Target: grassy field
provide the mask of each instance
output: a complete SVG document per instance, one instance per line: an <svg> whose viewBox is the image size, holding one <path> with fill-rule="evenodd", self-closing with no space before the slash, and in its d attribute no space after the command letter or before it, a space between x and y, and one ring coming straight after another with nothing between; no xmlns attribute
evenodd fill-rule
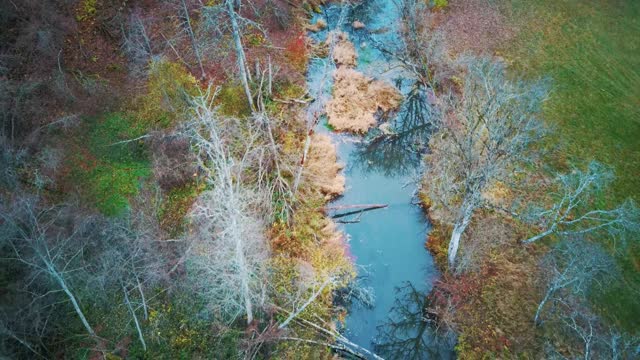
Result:
<svg viewBox="0 0 640 360"><path fill-rule="evenodd" d="M580 165L594 159L614 167L616 179L609 192L597 202L613 206L629 196L640 202L640 95L640 0L510 0L507 7L509 17L519 30L514 40L504 46L503 53L517 72L532 77L552 77L553 91L544 111L544 119L552 129L548 142L550 171L560 170L568 165ZM611 285L606 293L592 296L600 313L629 331L640 332L640 301L636 298L640 285L640 246L634 245L617 257L623 273L621 280Z"/></svg>
<svg viewBox="0 0 640 360"><path fill-rule="evenodd" d="M555 165L578 164L594 159L615 167L617 179L613 186L610 200L621 200L630 196L640 201L640 90L640 2L635 0L511 0L510 17L520 30L514 41L506 45L505 54L516 70L529 76L551 76L553 85L553 92L544 112L545 121L553 128L551 143L554 147L552 155Z"/></svg>

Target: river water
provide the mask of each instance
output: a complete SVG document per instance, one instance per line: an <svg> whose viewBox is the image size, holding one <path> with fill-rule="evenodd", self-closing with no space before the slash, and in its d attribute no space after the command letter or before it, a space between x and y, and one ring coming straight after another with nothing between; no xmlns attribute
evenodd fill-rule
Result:
<svg viewBox="0 0 640 360"><path fill-rule="evenodd" d="M398 45L399 38L400 13L393 0L366 0L355 6L332 4L323 7L323 13L315 16L312 23L322 18L329 24L326 30L308 35L317 41L324 41L330 31L337 29L347 32L358 53L357 70L371 77L388 81L396 86L406 98L397 113L382 121L388 121L392 136L373 128L365 137L331 133L326 126L326 119L322 119L315 131L329 134L337 145L340 161L345 164L346 192L332 205L373 204L388 204L388 208L375 210L339 219L357 222L340 225L348 238L351 251L358 269L360 286L376 298L372 306L355 300L349 304L349 312L343 332L349 340L388 359L422 359L453 358L452 343L435 335L424 315L425 298L439 274L429 252L423 247L429 226L419 206L415 205L416 175L419 171L420 159L427 143L430 128L428 104L425 93L395 61L385 56L378 47ZM307 78L310 94L317 99L325 99L331 95L331 72L334 65L327 59L311 59ZM351 25L356 19L366 25L365 29L356 30Z"/></svg>

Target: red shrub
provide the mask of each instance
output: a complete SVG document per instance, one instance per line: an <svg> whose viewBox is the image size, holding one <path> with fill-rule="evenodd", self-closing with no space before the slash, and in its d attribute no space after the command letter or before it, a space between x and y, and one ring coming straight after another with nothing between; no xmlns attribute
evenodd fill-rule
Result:
<svg viewBox="0 0 640 360"><path fill-rule="evenodd" d="M287 58L295 68L302 70L304 69L307 63L308 53L304 34L301 34L291 40L287 43L285 51L285 55Z"/></svg>

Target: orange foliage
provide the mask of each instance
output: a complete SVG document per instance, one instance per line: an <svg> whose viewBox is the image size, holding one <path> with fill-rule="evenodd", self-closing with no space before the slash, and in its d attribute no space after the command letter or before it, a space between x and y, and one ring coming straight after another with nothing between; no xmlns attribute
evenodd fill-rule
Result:
<svg viewBox="0 0 640 360"><path fill-rule="evenodd" d="M292 65L297 69L303 71L306 67L308 60L308 52L304 34L300 34L289 41L286 46L285 51L285 55Z"/></svg>

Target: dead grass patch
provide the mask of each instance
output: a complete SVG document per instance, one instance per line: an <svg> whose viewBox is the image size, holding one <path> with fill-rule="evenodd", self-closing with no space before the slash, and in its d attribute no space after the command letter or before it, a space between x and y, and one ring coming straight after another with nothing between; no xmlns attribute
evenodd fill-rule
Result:
<svg viewBox="0 0 640 360"><path fill-rule="evenodd" d="M334 77L334 83L333 98L326 104L326 111L328 118L328 122L336 131L347 131L357 133L366 133L368 129L376 125L377 121L375 115L380 111L387 113L397 108L401 104L402 96L395 87L383 81L372 79L352 69L341 67L336 70Z"/></svg>
<svg viewBox="0 0 640 360"><path fill-rule="evenodd" d="M337 66L344 66L351 67L356 66L357 60L357 54L354 45L350 42L346 33L339 31L333 31L327 38L326 43L329 44L334 41L334 46L332 55L333 59Z"/></svg>
<svg viewBox="0 0 640 360"><path fill-rule="evenodd" d="M308 162L305 168L305 177L311 184L312 188L317 189L329 199L342 194L345 189L345 178L340 172L343 168L342 164L338 163L336 148L328 135L322 134L314 134L311 139L311 146L309 151Z"/></svg>

